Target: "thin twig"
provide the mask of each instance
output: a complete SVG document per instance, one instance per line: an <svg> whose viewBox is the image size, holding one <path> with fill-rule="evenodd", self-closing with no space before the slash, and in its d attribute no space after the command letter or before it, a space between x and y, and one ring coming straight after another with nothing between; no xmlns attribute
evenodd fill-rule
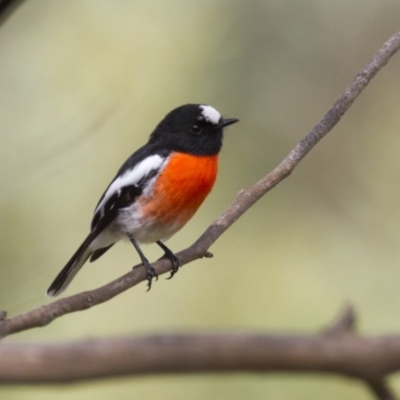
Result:
<svg viewBox="0 0 400 400"><path fill-rule="evenodd" d="M226 230L257 201L291 173L306 154L338 123L340 119L371 80L400 48L400 31L388 39L373 58L357 75L341 96L323 118L311 131L288 155L275 169L250 188L241 191L231 206L218 218L211 225L194 244L185 250L177 254L183 265L206 255L209 248ZM8 335L35 327L45 326L57 318L65 314L83 310L106 301L143 281L146 276L143 268L134 268L132 271L112 282L97 289L61 299L47 305L42 306L27 313L11 318L0 320L0 338ZM171 270L171 263L165 259L152 264L158 276Z"/></svg>
<svg viewBox="0 0 400 400"><path fill-rule="evenodd" d="M4 23L11 15L25 0L0 0L0 25Z"/></svg>
<svg viewBox="0 0 400 400"><path fill-rule="evenodd" d="M340 313L337 318L332 325L323 331L324 334L328 335L349 334L353 334L355 330L356 318L355 310L351 304L347 304Z"/></svg>
<svg viewBox="0 0 400 400"><path fill-rule="evenodd" d="M377 381L369 380L366 381L371 391L376 397L379 400L396 400L397 398L390 388L388 386L384 379L382 379Z"/></svg>

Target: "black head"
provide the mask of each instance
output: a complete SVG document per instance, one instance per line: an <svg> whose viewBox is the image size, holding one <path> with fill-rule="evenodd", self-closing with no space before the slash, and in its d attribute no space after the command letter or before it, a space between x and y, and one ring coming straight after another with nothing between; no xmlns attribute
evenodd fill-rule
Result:
<svg viewBox="0 0 400 400"><path fill-rule="evenodd" d="M218 111L211 106L199 104L188 104L179 107L171 111L159 124L150 136L149 143L158 144L172 151L178 151L191 154L200 155L214 155L221 151L223 135L223 128L234 123L238 122L238 119L223 119Z"/></svg>

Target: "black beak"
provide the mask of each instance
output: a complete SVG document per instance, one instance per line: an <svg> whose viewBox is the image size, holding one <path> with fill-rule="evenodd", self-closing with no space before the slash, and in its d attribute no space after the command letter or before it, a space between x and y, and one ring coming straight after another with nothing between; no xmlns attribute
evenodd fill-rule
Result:
<svg viewBox="0 0 400 400"><path fill-rule="evenodd" d="M240 120L235 118L231 118L229 119L222 119L219 124L220 127L223 128L233 124L239 121Z"/></svg>

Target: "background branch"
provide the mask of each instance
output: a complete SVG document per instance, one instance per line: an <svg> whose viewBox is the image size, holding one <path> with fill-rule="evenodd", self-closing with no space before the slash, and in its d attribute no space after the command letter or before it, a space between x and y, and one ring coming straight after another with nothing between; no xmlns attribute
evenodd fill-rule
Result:
<svg viewBox="0 0 400 400"><path fill-rule="evenodd" d="M4 23L9 17L25 0L0 0L0 25Z"/></svg>
<svg viewBox="0 0 400 400"><path fill-rule="evenodd" d="M359 337L353 330L355 317L352 307L346 307L332 327L316 335L278 335L245 333L193 334L170 334L139 337L127 337L115 339L93 339L60 344L9 344L3 343L0 347L0 383L26 384L33 383L65 383L130 375L219 372L227 373L244 372L299 372L333 374L364 380L379 399L395 399L394 395L387 386L384 377L400 368L400 336Z"/></svg>
<svg viewBox="0 0 400 400"><path fill-rule="evenodd" d="M290 174L302 159L336 124L371 80L400 48L400 31L387 40L377 53L357 75L341 96L323 118L311 131L287 156L275 169L251 187L240 192L231 206L218 218L211 225L193 245L177 254L183 266L196 259L209 255L207 250L224 232L260 198ZM0 337L35 327L45 326L57 318L65 314L86 309L106 301L143 281L146 277L143 267L135 267L132 271L106 285L94 290L85 292L58 300L7 320L5 313L0 318ZM152 264L158 275L163 274L171 270L170 262L165 259Z"/></svg>
<svg viewBox="0 0 400 400"><path fill-rule="evenodd" d="M310 335L279 335L233 332L214 334L170 334L139 337L125 337L109 339L93 339L60 344L45 344L35 343L15 344L1 343L0 348L0 384L56 384L126 376L133 376L163 374L219 372L227 373L260 372L299 372L333 374L364 381L378 400L393 400L397 398L386 383L385 376L400 369L400 335L362 338L354 332L356 317L352 307L347 305L332 325L318 334Z"/></svg>

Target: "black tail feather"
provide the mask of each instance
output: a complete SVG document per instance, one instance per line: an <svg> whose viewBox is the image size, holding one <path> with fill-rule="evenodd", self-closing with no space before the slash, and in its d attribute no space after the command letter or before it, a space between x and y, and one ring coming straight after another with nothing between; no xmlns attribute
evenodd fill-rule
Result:
<svg viewBox="0 0 400 400"><path fill-rule="evenodd" d="M112 243L112 244L106 247L98 249L93 252L90 257L90 262L94 262L95 261L99 258L115 244L116 243Z"/></svg>
<svg viewBox="0 0 400 400"><path fill-rule="evenodd" d="M65 266L60 272L50 286L46 293L48 297L53 297L58 295L65 290L74 277L90 256L93 253L87 249L94 240L95 236L92 231L71 258Z"/></svg>

